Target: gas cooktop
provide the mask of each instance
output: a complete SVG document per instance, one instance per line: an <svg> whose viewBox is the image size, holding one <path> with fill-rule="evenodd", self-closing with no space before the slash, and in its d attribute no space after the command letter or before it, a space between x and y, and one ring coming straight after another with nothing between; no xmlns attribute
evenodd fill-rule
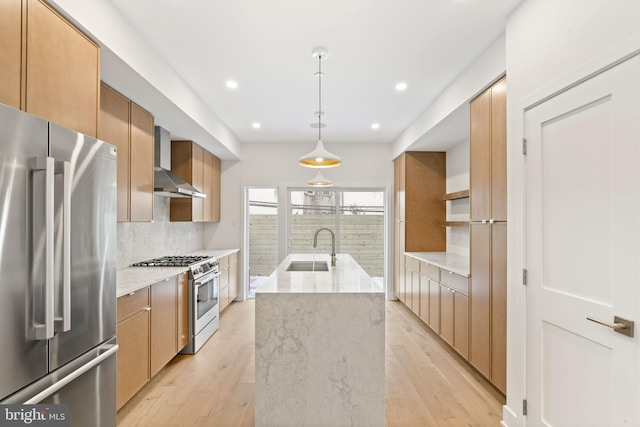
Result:
<svg viewBox="0 0 640 427"><path fill-rule="evenodd" d="M214 257L210 256L197 255L195 256L166 256L152 259L132 264L132 266L137 267L186 267L191 265L208 259L212 259Z"/></svg>

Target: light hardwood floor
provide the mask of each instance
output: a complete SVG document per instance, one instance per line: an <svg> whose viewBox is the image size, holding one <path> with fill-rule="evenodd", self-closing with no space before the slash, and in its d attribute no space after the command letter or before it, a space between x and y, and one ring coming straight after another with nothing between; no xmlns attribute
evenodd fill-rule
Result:
<svg viewBox="0 0 640 427"><path fill-rule="evenodd" d="M129 402L118 413L118 426L199 426L222 427L251 426L255 424L254 409L254 300L230 304L221 317L221 328L195 356L178 355L164 368ZM500 425L504 397L491 386L400 302L387 301L386 306L386 416L388 427L432 426L439 427L491 427Z"/></svg>

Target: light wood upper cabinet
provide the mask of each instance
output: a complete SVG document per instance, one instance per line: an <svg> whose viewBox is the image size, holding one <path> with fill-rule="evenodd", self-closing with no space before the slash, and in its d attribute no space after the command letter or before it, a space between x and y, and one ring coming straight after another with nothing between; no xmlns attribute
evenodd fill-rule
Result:
<svg viewBox="0 0 640 427"><path fill-rule="evenodd" d="M470 102L470 208L472 221L484 220L505 221L506 217L506 78L503 78L476 98Z"/></svg>
<svg viewBox="0 0 640 427"><path fill-rule="evenodd" d="M93 137L98 135L99 87L99 46L81 32L42 0L2 0L0 4L0 102Z"/></svg>
<svg viewBox="0 0 640 427"><path fill-rule="evenodd" d="M27 4L25 100L23 104L25 111L95 138L98 132L99 90L100 83L99 74L99 46L87 37L44 2L39 0L28 0Z"/></svg>
<svg viewBox="0 0 640 427"><path fill-rule="evenodd" d="M130 221L153 221L154 161L154 119L151 114L132 102L131 105L131 134L130 155L131 187Z"/></svg>
<svg viewBox="0 0 640 427"><path fill-rule="evenodd" d="M0 39L0 103L5 104L17 109L21 108L21 89L22 59L22 0L4 0L0 2L0 28L2 32Z"/></svg>
<svg viewBox="0 0 640 427"><path fill-rule="evenodd" d="M153 221L154 139L154 119L152 115L113 89L103 83L101 87L100 120L98 138L116 146L118 150L117 175L117 221Z"/></svg>
<svg viewBox="0 0 640 427"><path fill-rule="evenodd" d="M117 146L117 221L129 221L130 194L130 144L129 137L130 101L119 93L104 84L101 86L100 115L98 137L99 139Z"/></svg>
<svg viewBox="0 0 640 427"><path fill-rule="evenodd" d="M220 220L220 159L192 141L175 141L171 145L171 170L198 190L206 194L207 198L171 198L171 221L215 222Z"/></svg>

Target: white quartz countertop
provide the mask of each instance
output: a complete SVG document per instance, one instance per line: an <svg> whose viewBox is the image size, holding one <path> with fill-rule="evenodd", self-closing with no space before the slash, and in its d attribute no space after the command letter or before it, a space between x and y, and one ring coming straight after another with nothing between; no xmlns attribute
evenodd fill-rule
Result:
<svg viewBox="0 0 640 427"><path fill-rule="evenodd" d="M347 254L338 254L336 267L330 267L330 256L326 254L290 254L276 269L257 292L257 294L274 293L355 293L383 293L383 291L351 256ZM285 271L291 261L314 261L326 261L329 266L329 271L302 272L298 271Z"/></svg>
<svg viewBox="0 0 640 427"><path fill-rule="evenodd" d="M116 271L116 297L118 298L158 282L182 273L188 270L188 267L130 267L122 269ZM205 255L220 258L239 251L239 249L203 249L183 255Z"/></svg>
<svg viewBox="0 0 640 427"><path fill-rule="evenodd" d="M412 257L430 264L458 274L466 277L470 277L470 266L469 257L447 252L406 252L405 254Z"/></svg>

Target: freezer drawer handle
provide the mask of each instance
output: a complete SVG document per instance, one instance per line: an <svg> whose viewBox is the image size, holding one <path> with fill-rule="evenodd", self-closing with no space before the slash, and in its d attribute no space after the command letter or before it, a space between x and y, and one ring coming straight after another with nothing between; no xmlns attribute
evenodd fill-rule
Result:
<svg viewBox="0 0 640 427"><path fill-rule="evenodd" d="M103 347L104 349L108 349L97 357L68 375L62 379L31 398L23 403L25 404L36 404L50 396L76 379L88 371L116 353L119 347L117 344L108 344Z"/></svg>
<svg viewBox="0 0 640 427"><path fill-rule="evenodd" d="M63 175L63 221L62 230L63 240L62 303L62 313L61 318L56 317L55 322L55 332L65 332L71 330L71 249L70 245L71 239L71 199L72 183L73 179L72 174L71 163L67 161L56 161L55 173Z"/></svg>
<svg viewBox="0 0 640 427"><path fill-rule="evenodd" d="M44 311L44 324L35 323L35 340L46 340L54 337L54 323L55 309L54 294L55 290L54 257L54 177L54 170L55 162L53 158L49 157L36 157L29 160L30 169L34 171L44 171L45 175L45 217L44 232L45 236L44 241L45 274ZM34 236L38 236L38 233L34 231Z"/></svg>

